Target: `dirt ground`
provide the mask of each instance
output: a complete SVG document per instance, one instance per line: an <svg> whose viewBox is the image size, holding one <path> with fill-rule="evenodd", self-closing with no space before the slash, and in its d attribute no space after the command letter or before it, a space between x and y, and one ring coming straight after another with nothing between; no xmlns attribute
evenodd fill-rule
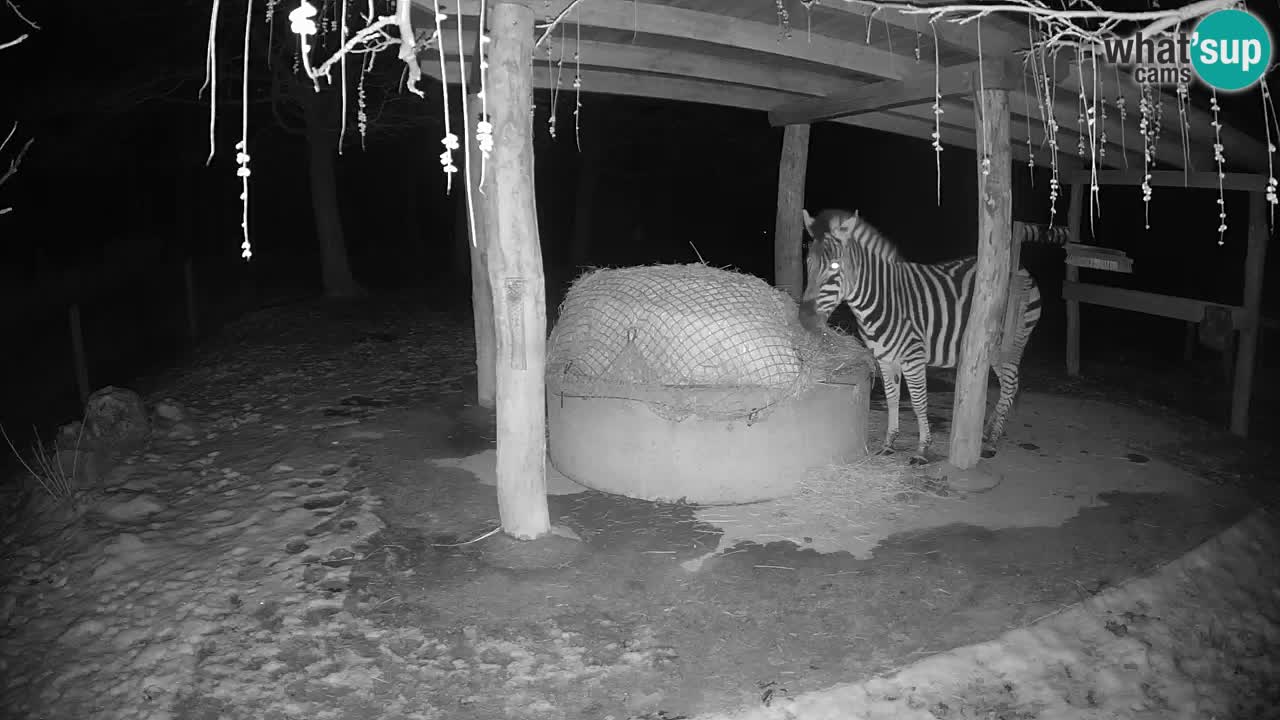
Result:
<svg viewBox="0 0 1280 720"><path fill-rule="evenodd" d="M196 433L162 436L69 509L38 513L9 503L3 544L5 591L0 710L14 718L554 718L679 718L743 707L769 708L842 683L867 680L1034 623L1156 569L1222 532L1264 502L1269 474L1258 450L1225 438L1202 422L1115 401L1111 393L1030 373L1005 445L991 463L1005 479L991 492L966 496L908 472L901 452L899 484L858 513L829 503L823 517L790 518L761 506L726 510L636 501L559 483L549 500L552 520L582 541L553 537L555 564L524 558L498 535L495 490L475 468L494 448L493 414L474 406L472 345L465 315L432 312L406 298L345 305L305 304L258 313L231 327L190 365L154 382L149 397L173 399L188 409ZM943 382L930 397L937 447L945 448L951 396ZM883 400L873 408L873 444L883 430ZM905 411L903 444L912 442L913 416Z"/></svg>

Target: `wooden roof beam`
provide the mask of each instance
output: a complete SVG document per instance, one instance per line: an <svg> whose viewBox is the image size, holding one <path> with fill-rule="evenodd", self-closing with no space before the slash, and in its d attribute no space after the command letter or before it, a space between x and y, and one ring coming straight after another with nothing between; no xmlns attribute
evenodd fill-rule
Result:
<svg viewBox="0 0 1280 720"><path fill-rule="evenodd" d="M1210 171L1152 170L1148 183L1154 187L1169 187L1207 189L1218 190L1220 181L1223 190L1264 193L1268 185L1268 177L1262 174L1250 173L1227 173L1220 179L1216 171ZM1143 170L1100 170L1097 174L1097 181L1100 186L1141 186L1144 175ZM1091 172L1085 169L1070 173L1064 183L1082 183L1086 185L1091 184Z"/></svg>
<svg viewBox="0 0 1280 720"><path fill-rule="evenodd" d="M718 60L692 51L655 48L639 44L622 44L589 40L583 40L580 47L583 68L594 67L657 73L764 88L802 95L825 96L850 87L850 81L837 76L779 66L770 66L742 60ZM1106 166L1122 167L1127 153L1129 162L1142 166L1141 143L1136 127L1126 128L1128 142L1121 146L1122 131L1118 112L1108 113L1105 126L1109 138ZM1025 117L1030 117L1034 135L1044 135L1037 97L1018 88L1010 94L1010 108L1014 115L1014 132L1023 143L1027 134ZM1059 123L1059 146L1063 154L1073 154L1076 146L1075 123L1077 96L1062 92L1053 103ZM1164 132L1160 138L1156 157L1167 167L1182 167L1182 142L1175 132ZM446 33L444 44L446 57L457 57L458 44L455 33ZM477 34L476 30L463 30L463 45L473 57ZM424 56L422 63L431 64L437 62L433 57ZM923 102L931 104L933 95L930 90ZM474 74L467 83L474 89L476 82ZM542 72L545 65L539 64L534 73ZM478 65L471 63L472 72L478 70ZM1036 152L1048 152L1047 147Z"/></svg>
<svg viewBox="0 0 1280 720"><path fill-rule="evenodd" d="M729 85L713 81L702 81L662 76L651 76L606 70L583 70L583 91L586 95L596 93L708 104L764 111L796 96L785 92ZM878 113L838 119L833 122L869 128L930 141L934 126L932 121L912 117ZM942 128L943 145L974 149L977 144L972 129L960 129L944 124ZM455 82L459 72L457 60L455 55L446 61L446 73L451 82ZM439 80L439 62L422 62L423 75ZM549 89L554 85L545 74L535 74L534 87L540 89ZM1029 158L1025 145L1013 147L1014 158L1024 164ZM1076 167L1069 162L1074 158L1064 158L1061 167Z"/></svg>
<svg viewBox="0 0 1280 720"><path fill-rule="evenodd" d="M826 10L857 15L868 18L868 22L878 21L915 32L931 38L936 34L939 41L977 53L980 31L983 53L995 56L1008 55L1027 46L1025 25L998 15L989 15L982 20L960 24L946 20L940 20L930 25L927 16L908 14L889 8L877 9L873 6L854 0L816 0L814 7Z"/></svg>
<svg viewBox="0 0 1280 720"><path fill-rule="evenodd" d="M799 100L776 108L769 113L770 123L775 126L824 121L932 102L939 93L945 99L971 95L978 88L1010 90L1021 84L1022 72L1020 64L1015 59L999 57L946 68L936 73L933 67L915 69L907 79L874 83L827 97Z"/></svg>
<svg viewBox="0 0 1280 720"><path fill-rule="evenodd" d="M579 4L570 19L584 27L595 27L647 35L658 35L752 51L789 60L807 61L850 72L887 79L902 79L912 74L918 67L914 59L861 44L843 41L816 34L809 39L802 34L789 39L780 39L776 25L742 20L717 14L630 0L593 0ZM479 16L481 0L445 0L451 11L472 17ZM569 4L570 0L551 0L549 7L541 10L542 14L554 16ZM415 4L424 12L432 12L425 0L415 0Z"/></svg>
<svg viewBox="0 0 1280 720"><path fill-rule="evenodd" d="M686 50L663 49L637 44L623 44L584 40L573 46L580 51L582 69L601 68L656 73L819 96L850 85L850 81L839 77L774 65L768 65L739 60L722 60ZM463 30L463 41L471 68L478 70L478 64L470 62L478 33L474 30ZM449 33L443 42L446 59L457 59L458 44L455 34ZM438 64L438 58L432 50L420 57L420 65ZM545 73L546 61L535 66L534 75ZM567 68L570 62L566 58L566 78L571 81L572 74ZM469 78L469 84L476 82Z"/></svg>

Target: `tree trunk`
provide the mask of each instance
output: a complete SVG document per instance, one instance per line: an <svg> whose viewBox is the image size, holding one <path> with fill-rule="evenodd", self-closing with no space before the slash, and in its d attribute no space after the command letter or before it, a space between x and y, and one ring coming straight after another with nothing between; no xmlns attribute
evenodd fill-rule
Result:
<svg viewBox="0 0 1280 720"><path fill-rule="evenodd" d="M957 367L950 453L949 462L963 471L974 467L980 457L991 355L997 351L993 342L1000 330L1009 289L1012 230L1010 187L1012 169L1010 131L1009 90L978 90L974 108L979 109L977 156L979 171L978 255L973 299L964 333ZM989 174L981 172L983 148L990 148Z"/></svg>
<svg viewBox="0 0 1280 720"><path fill-rule="evenodd" d="M455 197L454 234L453 242L451 283L460 291L467 287L467 280L471 271L475 250L472 246L472 242L466 188L460 188ZM482 197L473 185L473 202L478 210ZM476 152L474 172L478 175L480 160L477 149ZM476 147L474 141L471 147Z"/></svg>
<svg viewBox="0 0 1280 720"><path fill-rule="evenodd" d="M779 164L774 242L774 286L786 291L798 302L802 297L804 280L802 259L803 241L802 215L809 146L810 128L809 124L795 124L785 126Z"/></svg>
<svg viewBox="0 0 1280 720"><path fill-rule="evenodd" d="M481 102L478 95L472 94L468 99L470 117L465 119L469 127L468 184L462 195L457 222L464 247L459 251L470 260L468 269L458 275L462 278L469 277L472 303L477 373L476 391L478 406L490 409L496 408L496 357L493 297L490 286L487 253L493 234L490 223L493 214L484 206L490 201L480 191L481 169L482 158L474 130L480 117ZM491 168L485 168L490 171L485 180L485 189L493 188ZM468 231L474 216L474 241ZM469 211L466 202L469 195L471 206Z"/></svg>
<svg viewBox="0 0 1280 720"><path fill-rule="evenodd" d="M491 161L493 187L487 192L485 206L491 233L488 250L489 276L495 314L497 413L497 491L500 520L504 532L517 539L532 539L550 532L545 480L546 460L546 397L545 390L546 332L545 286L534 199L532 124L529 110L532 100L533 11L525 5L499 1L492 8L490 71L488 87L495 143Z"/></svg>
<svg viewBox="0 0 1280 720"><path fill-rule="evenodd" d="M336 175L336 154L337 133L326 128L318 104L322 99L306 104L305 118L309 160L308 168L313 212L321 259L323 292L329 298L349 298L363 296L366 292L356 281L351 272L339 206Z"/></svg>

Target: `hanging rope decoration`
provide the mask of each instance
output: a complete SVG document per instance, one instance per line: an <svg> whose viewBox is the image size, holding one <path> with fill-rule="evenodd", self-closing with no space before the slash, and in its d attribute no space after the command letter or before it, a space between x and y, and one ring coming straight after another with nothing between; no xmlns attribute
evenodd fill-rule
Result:
<svg viewBox="0 0 1280 720"><path fill-rule="evenodd" d="M561 40L559 48L559 55L553 66L552 53L553 55L552 43L548 42L547 49L548 73L548 83L551 87L552 96L550 114L548 121L549 135L554 139L556 135L556 127L559 96L562 88L562 80L565 42L565 26L561 23Z"/></svg>
<svg viewBox="0 0 1280 720"><path fill-rule="evenodd" d="M915 28L915 43L914 54L917 65L921 60L921 33L918 24L918 16L913 16L913 24Z"/></svg>
<svg viewBox="0 0 1280 720"><path fill-rule="evenodd" d="M805 10L806 24L806 42L812 42L812 15L811 8L818 0L799 0ZM919 53L917 48L917 61L919 58Z"/></svg>
<svg viewBox="0 0 1280 720"><path fill-rule="evenodd" d="M1098 108L1099 114L1098 156L1100 160L1105 160L1106 156L1108 139L1106 122L1108 118L1107 111L1106 93L1105 80L1102 80L1102 90L1101 97L1098 96L1098 86L1099 80L1097 70L1095 65L1094 77L1095 93L1095 104Z"/></svg>
<svg viewBox="0 0 1280 720"><path fill-rule="evenodd" d="M554 37L551 37L545 47L548 85L551 91L551 98L550 111L548 119L548 133L554 139L556 135L555 121L556 123L556 112L557 90L555 83L555 64L553 55ZM536 71L536 60L533 67ZM549 1L547 5L549 8Z"/></svg>
<svg viewBox="0 0 1280 720"><path fill-rule="evenodd" d="M940 61L936 27L934 23L935 19L930 19L930 26L933 32L935 56L935 99L932 106L935 122L935 129L932 133L932 144L935 154L936 196L936 202L940 208L941 181L940 156L943 150L940 140L940 118L944 111L941 106L940 79Z"/></svg>
<svg viewBox="0 0 1280 720"><path fill-rule="evenodd" d="M1051 170L1049 198L1050 202L1050 223L1055 222L1057 209L1056 204L1060 194L1060 178L1058 160L1058 146L1057 137L1059 126L1056 117L1056 97L1057 83L1056 78L1052 77L1048 65L1048 58L1045 53L1046 43L1040 43L1040 53L1032 52L1031 57L1034 64L1038 54L1040 70L1039 75L1040 83L1037 95L1041 102L1047 122L1046 135L1050 151L1050 162Z"/></svg>
<svg viewBox="0 0 1280 720"><path fill-rule="evenodd" d="M1190 167L1190 163L1186 161L1190 154L1191 141L1189 136L1190 122L1188 118L1187 109L1190 103L1189 94L1189 89L1186 83L1179 82L1177 86L1177 95L1180 131L1180 148L1184 162L1184 167Z"/></svg>
<svg viewBox="0 0 1280 720"><path fill-rule="evenodd" d="M453 161L453 152L459 148L458 138L451 130L447 83L442 81L441 85L444 114L445 133L440 142L445 147L439 157L442 168L446 175L446 192L451 192L453 174L458 171ZM447 15L440 10L439 0L433 0L434 8L435 37L443 39L442 28L443 22L447 19ZM443 43L441 41L438 54L442 80L447 77ZM399 0L403 3L407 4L407 0ZM459 47L460 55L463 49Z"/></svg>
<svg viewBox="0 0 1280 720"><path fill-rule="evenodd" d="M1143 139L1143 150L1144 172L1141 188L1143 194L1144 210L1144 228L1150 230L1149 209L1152 192L1150 166L1152 162L1154 145L1152 139L1153 132L1151 126L1154 114L1150 97L1152 91L1150 83L1143 83L1140 88L1140 100L1139 104L1140 116L1139 129Z"/></svg>
<svg viewBox="0 0 1280 720"><path fill-rule="evenodd" d="M488 122L486 94L485 90L488 64L486 58L486 46L489 38L485 32L485 3L481 2L477 47L477 57L472 61L479 64L479 75L480 87L476 94L482 108L475 129L475 144L481 155L479 177L472 183L474 157L472 156L470 136L466 138L466 148L464 154L464 163L467 170L468 181L464 189L471 247L477 247L476 218L473 190L483 193L484 178L488 157L493 148L492 125ZM464 135L470 132L470 113L467 90L467 71L463 40L461 15L459 15L456 29L459 52L461 94L463 107ZM438 50L443 57L443 45Z"/></svg>
<svg viewBox="0 0 1280 720"><path fill-rule="evenodd" d="M480 118L476 127L476 135L477 147L481 154L481 169L480 178L476 187L483 193L487 163L494 146L493 133L493 127L490 121L487 106L487 72L489 65L487 59L487 46L491 39L486 32L485 13L487 3L481 2L480 7L479 39L478 46L480 69L479 75L481 86L477 96L481 102ZM475 240L473 235L472 241L474 246ZM471 220L474 226L474 215Z"/></svg>
<svg viewBox="0 0 1280 720"><path fill-rule="evenodd" d="M990 138L985 130L982 134L983 144L982 151L981 172L984 177L989 176L991 169L990 146ZM985 81L982 60L983 56L982 47L981 16L977 22L977 48L979 60L979 84L980 94L985 95ZM980 126L985 128L985 122L979 117ZM975 111L979 106L975 104Z"/></svg>
<svg viewBox="0 0 1280 720"><path fill-rule="evenodd" d="M273 47L275 9L280 0L267 0L265 10L265 21L268 27L268 34L267 43L268 47ZM268 67L270 67L271 59L271 55L268 53Z"/></svg>
<svg viewBox="0 0 1280 720"><path fill-rule="evenodd" d="M1085 91L1085 78L1083 72L1084 57L1078 53L1077 58L1078 79L1081 87L1080 99L1084 109L1084 132L1080 135L1081 144L1087 137L1088 141L1090 164L1090 223L1091 227L1097 205L1100 190L1097 178L1098 160L1099 160L1096 115L1097 91L1097 60L1095 55L1090 54L1091 75L1093 79L1092 104L1086 96Z"/></svg>
<svg viewBox="0 0 1280 720"><path fill-rule="evenodd" d="M575 65L575 76L573 82L573 87L575 91L575 108L573 114L574 118L575 144L579 152L581 152L580 131L580 124L582 104L581 97L582 78L581 73L581 21L575 21L576 42L573 57Z"/></svg>
<svg viewBox="0 0 1280 720"><path fill-rule="evenodd" d="M247 1L243 43L242 96L242 117L241 140L235 144L237 168L236 174L241 178L242 190L240 197L242 204L242 219L241 223L242 233L241 255L246 261L252 257L252 251L249 236L249 179L251 172L249 167L250 157L248 153L249 61L250 33L252 21L252 0Z"/></svg>
<svg viewBox="0 0 1280 720"><path fill-rule="evenodd" d="M1032 72L1032 78L1029 84L1024 68L1023 78L1024 94L1026 106L1024 115L1026 119L1027 132L1028 165L1030 178L1033 188L1035 176L1035 152L1032 140L1033 136L1030 109L1030 102L1031 94L1028 89L1028 84L1034 86L1037 97L1037 108L1040 112L1042 125L1044 121L1044 108L1039 96L1039 84L1036 77L1037 67L1033 50L1023 61L1024 66L1030 61ZM1033 26L1030 16L1027 22L1029 47L1034 48L1035 44Z"/></svg>
<svg viewBox="0 0 1280 720"><path fill-rule="evenodd" d="M340 129L337 147L337 151L340 157L343 153L343 146L347 127L348 107L348 87L347 64L347 56L345 52L341 58L340 66L341 82L341 112ZM347 20L348 0L342 0L339 10L340 16L338 23L339 35L339 46L344 45L347 38Z"/></svg>
<svg viewBox="0 0 1280 720"><path fill-rule="evenodd" d="M1122 159L1127 170L1128 168L1128 158L1127 147L1126 126L1127 112L1126 107L1127 101L1122 91L1119 70L1119 65L1115 66L1117 94L1116 105L1118 109L1120 120Z"/></svg>
<svg viewBox="0 0 1280 720"><path fill-rule="evenodd" d="M1077 71L1080 87L1078 95L1077 110L1077 156L1083 158L1085 154L1086 125L1085 110L1087 106L1087 101L1085 97L1085 88L1083 70L1083 57L1077 52L1076 63Z"/></svg>
<svg viewBox="0 0 1280 720"><path fill-rule="evenodd" d="M216 104L217 94L216 87L217 83L216 62L216 39L217 19L220 6L220 0L213 0L212 5L206 52L206 73L204 82L198 93L199 98L207 87L210 91L210 110L208 139L209 143L209 153L206 160L206 165L210 164L214 158L216 145Z"/></svg>
<svg viewBox="0 0 1280 720"><path fill-rule="evenodd" d="M1223 151L1224 147L1221 141L1221 123L1219 117L1220 108L1215 88L1211 95L1211 110L1213 114L1213 120L1211 124L1215 131L1214 157L1217 167L1219 197L1217 201L1219 208L1219 214L1220 224L1218 228L1219 236L1218 245L1222 246L1225 242L1225 231L1227 230L1225 206L1225 197L1223 187L1225 157Z"/></svg>
<svg viewBox="0 0 1280 720"><path fill-rule="evenodd" d="M357 126L361 139L361 149L366 150L366 144L368 129L367 99L365 83L366 75L372 70L372 66L375 56L371 54L362 62L357 91Z"/></svg>
<svg viewBox="0 0 1280 720"><path fill-rule="evenodd" d="M1275 207L1280 200L1277 196L1277 187L1280 183L1275 176L1273 159L1277 148L1272 136L1272 125L1277 121L1276 112L1265 79L1261 84L1261 90L1268 157L1268 184L1266 190L1266 198L1270 206L1271 220L1274 227Z"/></svg>
<svg viewBox="0 0 1280 720"><path fill-rule="evenodd" d="M291 25L291 31L299 36L301 48L300 53L303 70L316 83L317 74L311 66L310 58L311 48L309 37L317 34L318 30L314 18L318 11L308 0L302 0L299 6L289 13L288 19ZM318 91L318 82L316 86Z"/></svg>

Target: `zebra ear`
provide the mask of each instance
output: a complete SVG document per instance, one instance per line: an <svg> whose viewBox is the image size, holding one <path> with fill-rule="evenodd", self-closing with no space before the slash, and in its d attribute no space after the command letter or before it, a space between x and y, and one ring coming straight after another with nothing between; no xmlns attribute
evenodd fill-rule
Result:
<svg viewBox="0 0 1280 720"><path fill-rule="evenodd" d="M859 222L859 218L858 211L855 211L851 214L846 214L837 221L836 225L833 229L835 235L845 241L852 236L855 229Z"/></svg>
<svg viewBox="0 0 1280 720"><path fill-rule="evenodd" d="M812 239L816 239L817 235L814 231L814 223L815 219L807 212L807 209L802 209L803 220L802 220L804 229L809 234Z"/></svg>

